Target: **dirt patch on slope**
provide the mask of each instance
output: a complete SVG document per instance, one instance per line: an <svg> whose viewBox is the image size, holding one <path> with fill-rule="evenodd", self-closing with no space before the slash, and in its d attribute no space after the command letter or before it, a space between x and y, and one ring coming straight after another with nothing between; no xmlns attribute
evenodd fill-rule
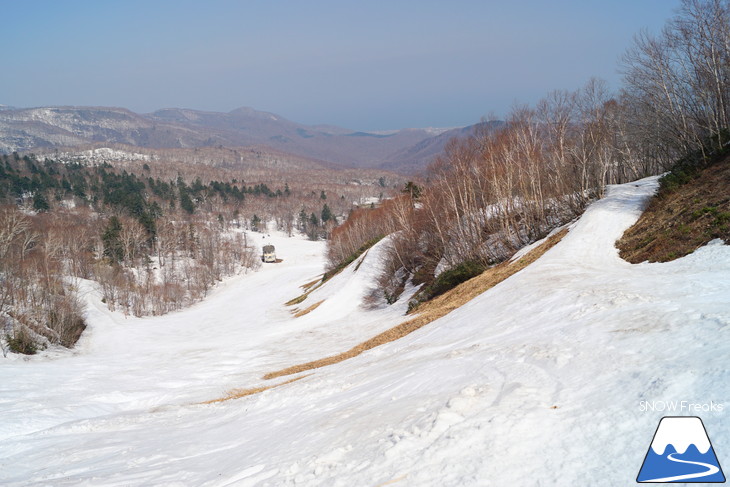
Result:
<svg viewBox="0 0 730 487"><path fill-rule="evenodd" d="M269 386L263 386L254 388L240 389L233 389L227 392L225 396L200 403L201 404L212 404L237 399L256 394L281 386L295 382L309 376L307 375L302 376L291 379L278 384L274 384Z"/></svg>
<svg viewBox="0 0 730 487"><path fill-rule="evenodd" d="M666 262L685 256L714 239L719 238L730 245L730 157L702 170L691 180L671 190L661 190L651 201L637 223L628 230L616 244L622 258L632 263L648 262Z"/></svg>
<svg viewBox="0 0 730 487"><path fill-rule="evenodd" d="M323 283L322 278L314 280L299 287L305 291L302 295L301 295L285 303L286 306L293 306L301 303L315 290L320 287Z"/></svg>
<svg viewBox="0 0 730 487"><path fill-rule="evenodd" d="M294 309L292 312L296 318L303 316L309 313L315 309L319 306L324 302L324 300L320 300L322 301L317 302L310 306L302 310Z"/></svg>

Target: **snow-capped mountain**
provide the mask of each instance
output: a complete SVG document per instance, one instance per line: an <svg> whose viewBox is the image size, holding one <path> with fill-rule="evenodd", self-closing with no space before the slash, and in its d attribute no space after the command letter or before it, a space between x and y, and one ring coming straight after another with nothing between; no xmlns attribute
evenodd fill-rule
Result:
<svg viewBox="0 0 730 487"><path fill-rule="evenodd" d="M407 129L386 133L355 132L344 128L331 126L307 126L290 121L278 115L249 108L240 108L227 113L211 112L174 108L159 110L149 114L138 114L123 108L95 107L41 107L21 109L4 108L0 110L0 152L24 151L42 148L67 147L99 142L124 144L148 148L234 147L263 146L308 158L351 167L380 167L397 170L422 170L444 146L450 135L463 134L460 129L444 132L433 129Z"/></svg>

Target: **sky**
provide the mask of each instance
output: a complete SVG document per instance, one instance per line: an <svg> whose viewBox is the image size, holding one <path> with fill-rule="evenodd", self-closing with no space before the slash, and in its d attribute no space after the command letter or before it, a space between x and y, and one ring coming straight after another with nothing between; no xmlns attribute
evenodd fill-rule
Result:
<svg viewBox="0 0 730 487"><path fill-rule="evenodd" d="M483 117L502 117L516 104L533 104L553 89L577 89L594 76L606 80L613 90L620 89L619 59L642 28L656 34L673 14L680 0L508 0L370 0L365 2L341 0L253 0L161 1L1 0L0 15L4 20L0 33L0 104L21 107L60 105L119 106L141 113L172 107L225 112L244 106L275 113L298 123L337 125L357 130L385 130L412 127L458 127L478 122Z"/></svg>

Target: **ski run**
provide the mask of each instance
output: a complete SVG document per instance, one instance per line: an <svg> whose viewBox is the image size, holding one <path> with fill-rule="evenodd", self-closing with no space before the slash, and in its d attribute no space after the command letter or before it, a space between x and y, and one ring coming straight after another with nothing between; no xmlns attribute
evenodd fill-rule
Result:
<svg viewBox="0 0 730 487"><path fill-rule="evenodd" d="M449 314L411 334L334 365L265 381L264 375L287 367L338 354L404 321L410 289L391 307L368 298L380 265L384 240L330 281L313 291L298 307L320 306L297 318L284 303L302 294L302 287L323 273L325 243L276 235L252 234L260 246L271 242L283 262L226 280L204 301L184 311L153 318L135 318L108 311L91 282L78 282L87 302L87 329L74 350L51 349L31 357L12 355L0 360L0 484L7 486L597 486L633 485L660 418L666 415L701 415L721 464L730 465L730 440L726 411L730 405L730 247L716 240L686 257L669 263L632 265L620 259L613 243L635 222L658 182L652 178L609 188L606 198L592 204L560 243L533 264ZM720 404L712 410L662 411L644 405L673 402L684 405ZM269 389L236 399L213 403L233 389Z"/></svg>

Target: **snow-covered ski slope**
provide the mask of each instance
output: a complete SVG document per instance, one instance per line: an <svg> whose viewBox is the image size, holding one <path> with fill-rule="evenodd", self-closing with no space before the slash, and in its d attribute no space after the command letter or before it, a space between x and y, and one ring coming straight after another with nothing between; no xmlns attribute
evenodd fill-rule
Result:
<svg viewBox="0 0 730 487"><path fill-rule="evenodd" d="M367 310L361 305L378 267L380 247L373 247L355 272L356 263L313 293L299 307L325 301L309 314L295 319L284 303L302 293L299 287L323 272L323 244L271 236L282 262L224 283L208 299L188 310L158 318L136 319L108 312L93 293L88 293L90 328L74 352L49 352L27 359L15 356L0 361L0 484L16 486L151 486L251 486L255 485L394 486L600 486L633 485L660 418L665 415L701 415L721 465L730 465L730 364L730 247L714 243L672 263L630 265L619 258L613 242L638 218L643 204L656 187L655 178L610 188L606 198L593 204L560 243L529 267L450 314L401 339L335 365L307 372L301 380L239 399L211 404L198 404L225 395L226 390L279 384L292 377L263 381L264 373L340 352L404 320L405 302ZM644 412L641 401L683 401L724 405L723 411Z"/></svg>

